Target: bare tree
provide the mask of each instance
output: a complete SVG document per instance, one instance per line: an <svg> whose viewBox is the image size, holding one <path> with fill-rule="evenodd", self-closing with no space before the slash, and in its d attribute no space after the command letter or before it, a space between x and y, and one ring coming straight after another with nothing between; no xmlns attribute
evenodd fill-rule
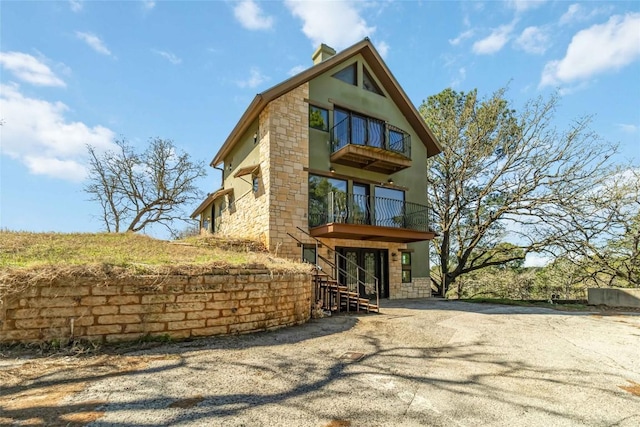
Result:
<svg viewBox="0 0 640 427"><path fill-rule="evenodd" d="M615 149L601 141L588 127L591 120L584 118L575 121L567 131L559 132L551 125L558 102L558 97L530 100L518 113L505 98L505 89L499 90L486 100L478 99L476 91L465 93L447 89L423 102L420 112L443 146L443 154L428 159L428 173L429 195L435 227L439 235L435 242L437 260L441 273L436 284L443 296L459 276L481 269L524 259L528 253L549 249L566 236L566 230L547 226L550 218L557 217L563 206L570 206L586 192L600 184L608 173L608 159ZM507 240L513 245L500 245Z"/></svg>
<svg viewBox="0 0 640 427"><path fill-rule="evenodd" d="M101 207L101 220L108 232L139 231L151 224L161 224L174 234L174 221L188 221L186 213L181 210L184 206L201 198L201 194L196 185L196 180L206 175L203 162L194 163L187 153L177 151L173 141L159 138L153 138L144 152L138 153L124 139L114 141L119 149L101 154L97 153L94 147L88 145L89 161L89 176L85 191L91 195L91 200L98 202Z"/></svg>
<svg viewBox="0 0 640 427"><path fill-rule="evenodd" d="M595 286L629 286L640 287L640 169L630 168L620 170L602 183L581 195L572 206L564 206L547 226L557 232L561 230L566 232L565 238L559 241L557 253L570 262L578 266L581 280Z"/></svg>

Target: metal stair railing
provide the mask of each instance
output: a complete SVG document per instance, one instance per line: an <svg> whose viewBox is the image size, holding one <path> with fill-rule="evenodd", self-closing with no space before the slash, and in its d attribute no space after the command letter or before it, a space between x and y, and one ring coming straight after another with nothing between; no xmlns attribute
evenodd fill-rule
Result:
<svg viewBox="0 0 640 427"><path fill-rule="evenodd" d="M301 232L315 241L316 249L316 257L318 258L319 255L317 249L319 245L323 246L336 255L339 259L344 261L345 266L349 265L355 268L357 272L355 276L346 269L332 263L325 258L320 256L323 260L331 266L336 275L331 277L339 283L338 277L341 275L352 280L347 280L347 283L342 285L346 286L349 292L353 292L357 294L359 299L361 298L360 291L361 284L366 290L367 278L373 279L374 287L374 291L376 299L376 305L379 311L379 281L377 277L365 270L357 264L311 235L303 229L299 227L295 227ZM349 301L347 301L347 311L349 311ZM369 309L367 306L367 312Z"/></svg>

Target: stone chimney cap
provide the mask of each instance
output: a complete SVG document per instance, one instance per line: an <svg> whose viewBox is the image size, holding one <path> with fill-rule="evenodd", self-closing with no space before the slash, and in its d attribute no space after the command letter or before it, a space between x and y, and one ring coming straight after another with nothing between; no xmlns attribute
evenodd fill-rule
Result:
<svg viewBox="0 0 640 427"><path fill-rule="evenodd" d="M335 55L336 51L329 46L323 43L316 50L313 54L312 58L314 65L319 63Z"/></svg>

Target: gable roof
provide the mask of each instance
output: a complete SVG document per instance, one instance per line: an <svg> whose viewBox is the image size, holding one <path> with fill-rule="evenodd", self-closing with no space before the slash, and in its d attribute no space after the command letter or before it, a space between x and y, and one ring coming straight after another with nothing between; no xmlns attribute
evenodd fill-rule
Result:
<svg viewBox="0 0 640 427"><path fill-rule="evenodd" d="M256 95L247 109L231 132L214 158L211 162L211 166L216 166L221 163L237 142L240 137L249 127L259 115L268 103L295 88L309 81L328 70L358 54L362 55L370 69L376 76L405 117L427 149L427 156L430 157L441 152L441 146L389 69L369 39L365 39L300 73Z"/></svg>

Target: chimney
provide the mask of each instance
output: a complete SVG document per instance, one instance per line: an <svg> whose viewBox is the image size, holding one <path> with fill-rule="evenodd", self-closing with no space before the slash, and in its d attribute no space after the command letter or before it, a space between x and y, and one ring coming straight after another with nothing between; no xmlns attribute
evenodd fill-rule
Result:
<svg viewBox="0 0 640 427"><path fill-rule="evenodd" d="M332 48L324 44L321 44L312 55L312 58L314 65L318 64L323 61L335 55L336 51Z"/></svg>

